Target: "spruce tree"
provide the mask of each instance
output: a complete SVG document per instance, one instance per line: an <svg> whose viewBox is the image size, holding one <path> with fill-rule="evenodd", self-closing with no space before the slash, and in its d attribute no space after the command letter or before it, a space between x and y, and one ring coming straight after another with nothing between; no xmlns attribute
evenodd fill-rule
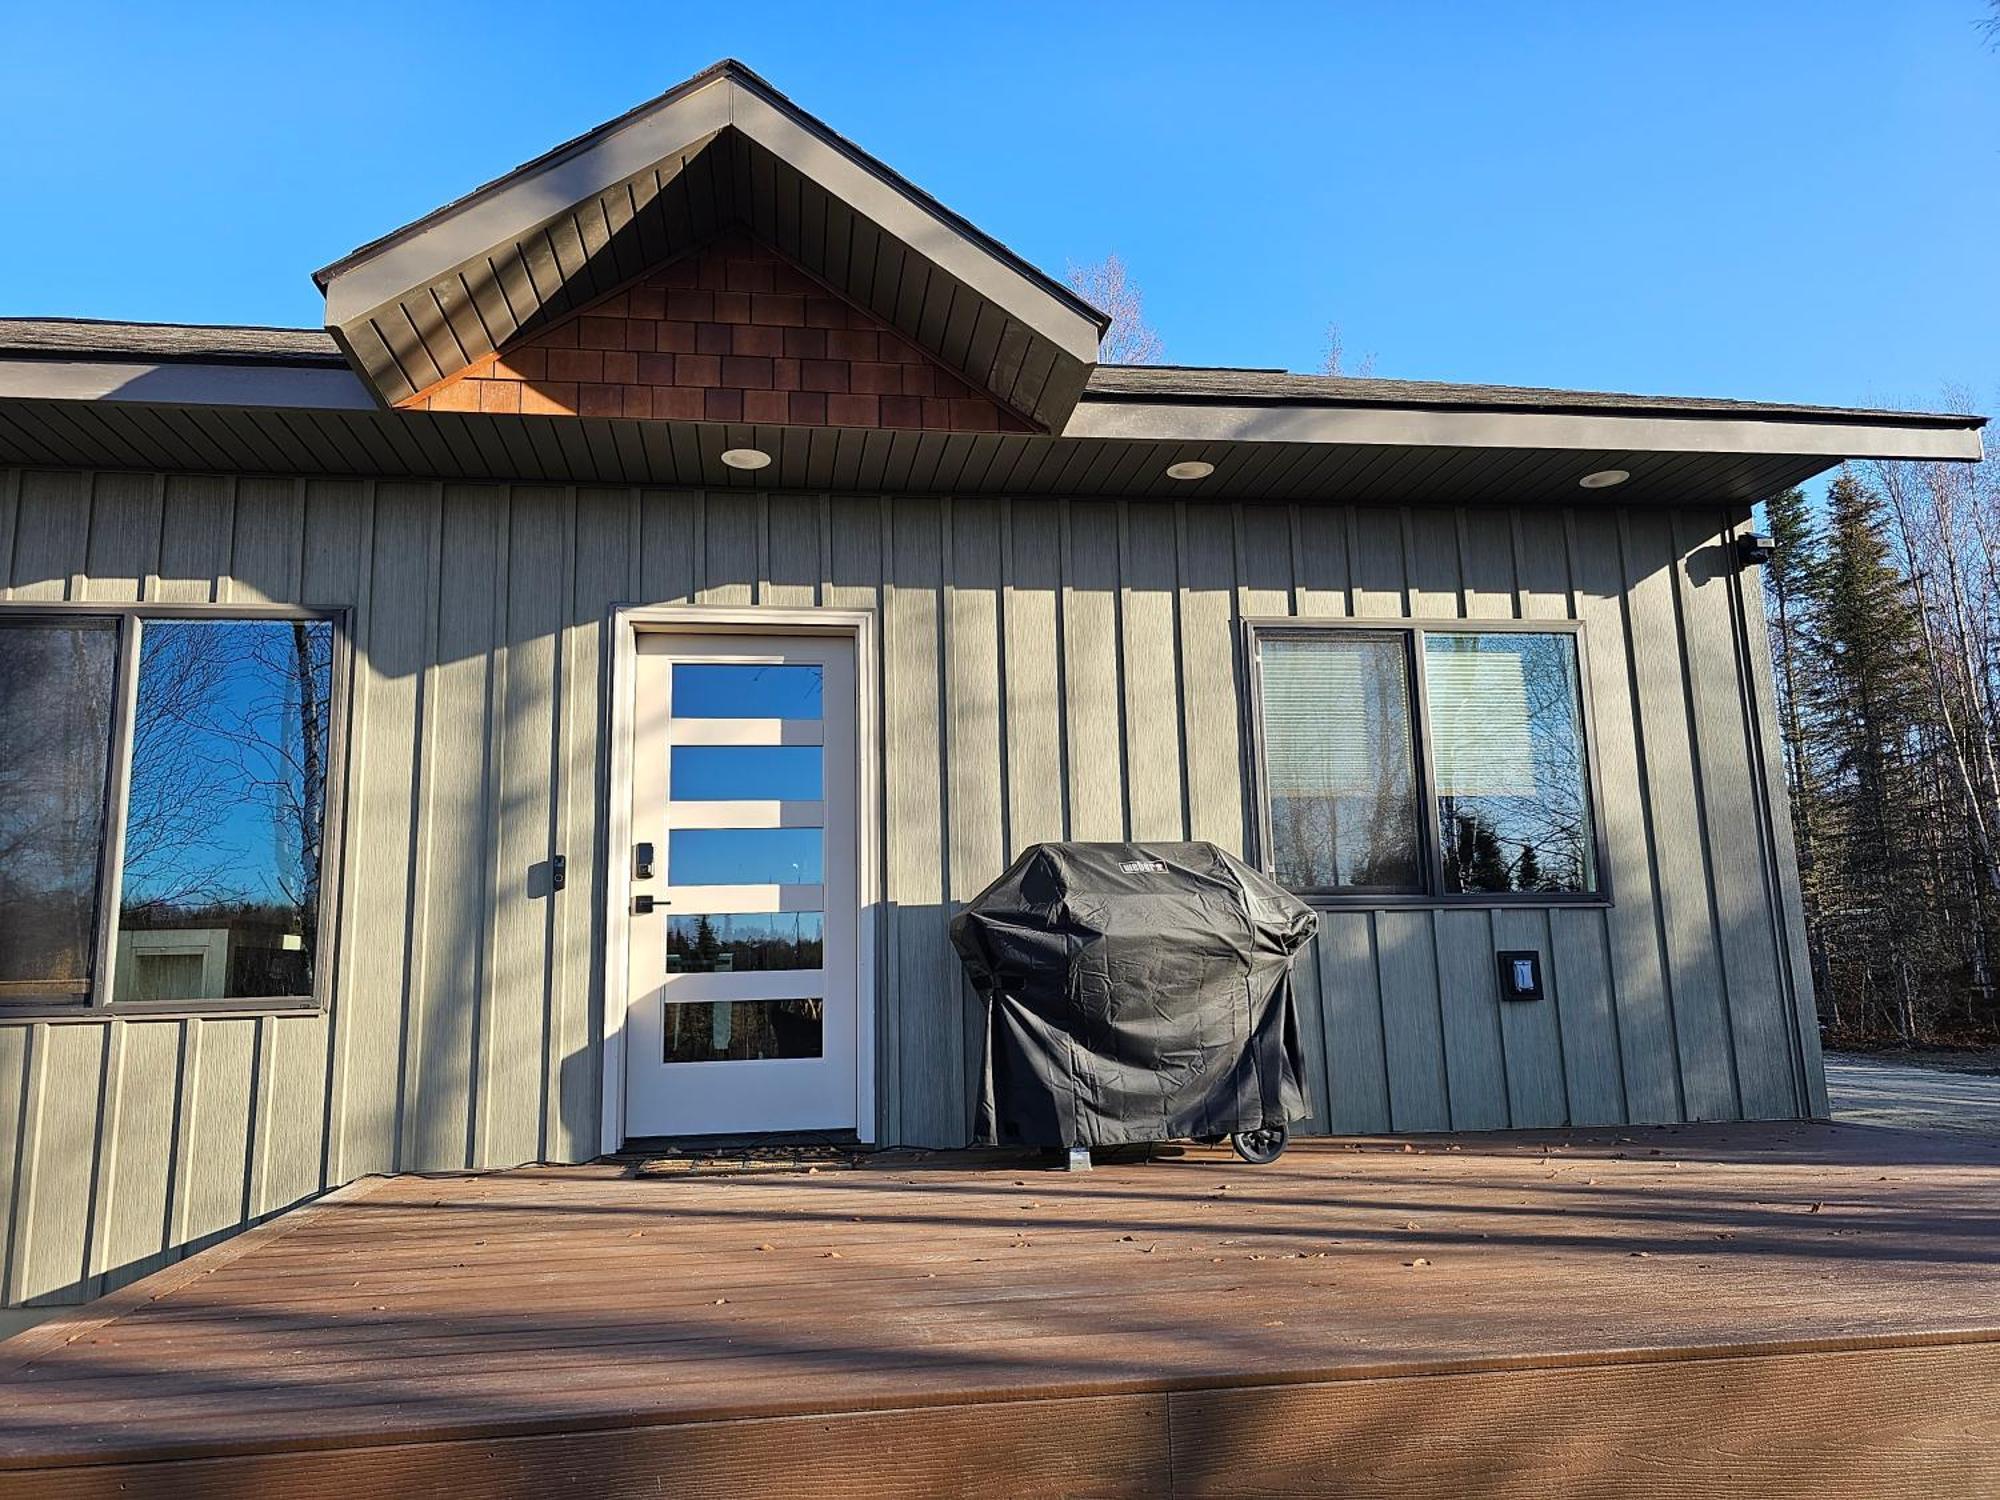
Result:
<svg viewBox="0 0 2000 1500"><path fill-rule="evenodd" d="M1824 726L1831 782L1824 793L1830 859L1822 870L1823 923L1829 948L1836 949L1834 984L1848 984L1887 1013L1898 1034L1908 1038L1917 1031L1914 915L1923 905L1920 849L1924 787L1913 753L1925 703L1919 635L1903 579L1891 562L1879 497L1844 471L1829 490L1824 569L1817 583L1810 710Z"/></svg>
<svg viewBox="0 0 2000 1500"><path fill-rule="evenodd" d="M1841 1024L1840 993L1829 978L1820 887L1821 761L1825 752L1824 736L1811 708L1818 693L1817 619L1826 576L1825 539L1804 491L1794 487L1769 498L1764 504L1764 525L1773 545L1764 572L1767 624L1773 662L1776 703L1807 926L1808 958L1819 1007L1836 1027Z"/></svg>

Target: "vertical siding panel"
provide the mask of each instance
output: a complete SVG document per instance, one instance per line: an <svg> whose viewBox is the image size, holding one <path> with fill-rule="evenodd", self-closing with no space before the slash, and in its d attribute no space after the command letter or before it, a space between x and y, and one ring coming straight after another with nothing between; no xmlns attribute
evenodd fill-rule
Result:
<svg viewBox="0 0 2000 1500"><path fill-rule="evenodd" d="M301 573L306 484L299 480L245 476L235 481L229 595L236 602L319 604L323 602L303 596Z"/></svg>
<svg viewBox="0 0 2000 1500"><path fill-rule="evenodd" d="M321 1186L321 1159L324 1142L324 1102L326 1083L326 1019L320 1016L274 1018L267 1023L271 1030L271 1072L268 1087L268 1140L264 1148L261 1200L252 1204L254 1213L271 1213L288 1207L315 1193Z"/></svg>
<svg viewBox="0 0 2000 1500"><path fill-rule="evenodd" d="M191 1111L184 1112L181 1128L188 1140L186 1189L180 1200L176 1244L189 1247L210 1235L235 1228L247 1215L252 1116L254 1097L257 1023L255 1019L207 1019L187 1024L201 1031L200 1058Z"/></svg>
<svg viewBox="0 0 2000 1500"><path fill-rule="evenodd" d="M347 845L353 852L343 896L342 978L336 1016L340 1106L335 1118L333 1181L397 1168L399 1137L398 1100L404 1064L399 1045L407 998L416 800L424 790L413 782L424 705L423 681L438 578L439 497L432 486L384 483L376 487L369 537L368 603L358 634L355 717L366 729L357 739L350 784Z"/></svg>
<svg viewBox="0 0 2000 1500"><path fill-rule="evenodd" d="M1745 721L1742 673L1731 594L1738 564L1717 516L1683 511L1674 514L1673 541L1680 560L1676 570L1702 808L1711 856L1709 890L1719 935L1727 1019L1734 1046L1742 1114L1753 1119L1791 1118L1800 1112L1790 1025L1776 945L1780 915L1772 910L1758 830L1761 812L1751 774L1751 725Z"/></svg>
<svg viewBox="0 0 2000 1500"><path fill-rule="evenodd" d="M72 596L92 600L131 602L147 596L147 586L159 563L164 477L126 472L101 472L95 476L90 504L90 532L81 590L73 590Z"/></svg>
<svg viewBox="0 0 2000 1500"><path fill-rule="evenodd" d="M1461 615L1462 584L1456 512L1432 507L1415 507L1402 511L1408 551L1408 595L1410 616L1420 620L1452 619Z"/></svg>
<svg viewBox="0 0 2000 1500"><path fill-rule="evenodd" d="M963 1018L958 967L948 944L943 884L944 818L941 748L944 728L939 704L941 606L941 506L935 501L898 497L891 501L893 556L884 607L887 678L888 874L898 978L902 1139L911 1145L952 1146L963 1144Z"/></svg>
<svg viewBox="0 0 2000 1500"><path fill-rule="evenodd" d="M948 914L954 915L1004 868L1002 771L1001 672L999 640L1000 528L997 501L960 498L949 503L951 564L946 617ZM984 1006L956 961L947 956L962 995L963 1139L970 1139L983 1049Z"/></svg>
<svg viewBox="0 0 2000 1500"><path fill-rule="evenodd" d="M1464 613L1470 619L1509 619L1517 613L1517 602L1512 518L1509 512L1492 509L1475 509L1459 512Z"/></svg>
<svg viewBox="0 0 2000 1500"><path fill-rule="evenodd" d="M165 481L157 571L146 597L169 602L202 602L229 600L228 581L232 571L234 482L219 476L169 475Z"/></svg>
<svg viewBox="0 0 2000 1500"><path fill-rule="evenodd" d="M1004 592L1006 697L1005 706L1009 860L1029 845L1064 837L1064 793L1062 685L1058 599L1061 586L1061 529L1058 505L1052 501L1020 500L1006 502L1007 576Z"/></svg>
<svg viewBox="0 0 2000 1500"><path fill-rule="evenodd" d="M1757 757L1756 782L1766 800L1771 840L1772 879L1778 884L1794 1035L1802 1057L1805 1108L1813 1115L1824 1119L1829 1111L1788 792L1783 773L1783 753L1776 713L1771 650L1765 620L1761 573L1745 572L1737 580L1737 614L1742 622L1750 674L1745 688L1752 698L1755 722L1753 750Z"/></svg>
<svg viewBox="0 0 2000 1500"><path fill-rule="evenodd" d="M1299 616L1338 617L1349 614L1348 538L1353 514L1344 506L1310 505L1297 508L1294 570L1296 578L1295 607Z"/></svg>
<svg viewBox="0 0 2000 1500"><path fill-rule="evenodd" d="M1380 979L1373 949L1372 918L1365 912L1323 911L1315 944L1328 1092L1328 1128L1337 1133L1383 1133L1391 1128L1390 1089L1379 990Z"/></svg>
<svg viewBox="0 0 2000 1500"><path fill-rule="evenodd" d="M305 602L320 607L354 607L366 603L373 521L372 486L345 480L314 480L306 482L299 519L301 529L300 588Z"/></svg>
<svg viewBox="0 0 2000 1500"><path fill-rule="evenodd" d="M1442 910L1433 914L1451 1126L1455 1129L1502 1129L1509 1124L1507 1063L1504 1056L1494 972L1492 924L1487 910Z"/></svg>
<svg viewBox="0 0 2000 1500"><path fill-rule="evenodd" d="M876 1127L878 1141L900 1142L902 1095L900 1070L901 996L896 923L890 901L893 855L889 842L889 752L888 707L894 684L890 683L886 612L883 597L884 540L887 505L880 498L836 496L828 499L823 598L829 608L875 610L883 628L877 631L875 670L878 689L874 735L878 749L875 787L878 822L873 832L884 855L876 888L862 892L863 922L873 921L876 944Z"/></svg>
<svg viewBox="0 0 2000 1500"><path fill-rule="evenodd" d="M601 1068L597 1039L603 1035L605 1005L624 1001L623 981L612 986L603 966L603 896L599 873L626 854L608 849L601 811L608 795L608 617L611 606L629 596L630 542L637 498L630 490L578 490L576 498L573 588L563 670L564 830L558 844L568 857L569 889L558 899L556 1040L562 1129L553 1150L570 1159L586 1159L599 1149Z"/></svg>
<svg viewBox="0 0 2000 1500"><path fill-rule="evenodd" d="M1641 770L1630 646L1625 623L1624 576L1617 512L1581 508L1574 514L1572 544L1577 613L1585 627L1585 651L1605 806L1600 810L1609 862L1608 876L1614 904L1605 915L1609 970L1628 1114L1633 1122L1665 1122L1683 1118L1670 996L1666 987L1651 845L1653 825Z"/></svg>
<svg viewBox="0 0 2000 1500"><path fill-rule="evenodd" d="M490 860L492 759L498 738L493 721L501 544L501 495L489 486L449 486L441 498L441 559L454 584L436 592L434 646L424 678L422 726L415 781L422 791L416 838L409 1002L404 1015L404 1080L400 1163L411 1170L446 1170L474 1165L471 1131L476 1021L488 1001L484 935L488 918L486 882L478 877Z"/></svg>
<svg viewBox="0 0 2000 1500"><path fill-rule="evenodd" d="M1574 617L1566 532L1561 512L1545 509L1534 509L1518 514L1515 523L1515 547L1518 560L1517 594L1519 615L1525 619L1565 620Z"/></svg>
<svg viewBox="0 0 2000 1500"><path fill-rule="evenodd" d="M24 1157L19 1213L22 1217L9 1300L76 1301L87 1294L87 1231L90 1221L103 1093L104 1029L96 1025L34 1025L22 1146Z"/></svg>
<svg viewBox="0 0 2000 1500"><path fill-rule="evenodd" d="M107 1027L118 1048L115 1117L106 1121L106 1137L115 1141L100 1188L97 1231L92 1249L93 1271L102 1276L105 1291L157 1266L166 1243L169 1186L172 1179L179 1027L173 1022L119 1021Z"/></svg>
<svg viewBox="0 0 2000 1500"><path fill-rule="evenodd" d="M512 493L505 557L506 632L504 660L496 678L497 746L489 811L497 856L489 850L491 955L480 1034L476 1112L478 1164L499 1166L539 1159L543 1154L543 1107L549 1031L549 923L553 894L550 880L551 786L557 683L555 643L563 612L562 594L548 586L549 560L564 557L565 492L517 487Z"/></svg>
<svg viewBox="0 0 2000 1500"><path fill-rule="evenodd" d="M1074 502L1065 506L1067 521L1061 614L1066 695L1064 719L1070 780L1066 837L1079 840L1116 840L1124 837L1123 763L1118 710L1120 695L1116 608L1120 568L1116 506L1106 502ZM1170 705L1153 705L1144 723L1129 727L1129 734L1174 732L1164 717Z"/></svg>
<svg viewBox="0 0 2000 1500"><path fill-rule="evenodd" d="M822 513L819 497L774 495L768 500L766 586L763 597L772 604L808 608L817 602L817 585L824 572L820 552Z"/></svg>
<svg viewBox="0 0 2000 1500"><path fill-rule="evenodd" d="M1529 1002L1498 1002L1503 1031L1508 1114L1512 1128L1557 1127L1570 1121L1560 1022L1563 995L1551 949L1550 913L1543 909L1496 909L1491 913L1494 950L1531 950L1540 953L1546 998ZM1490 983L1497 974L1497 961L1489 954L1484 966Z"/></svg>
<svg viewBox="0 0 2000 1500"><path fill-rule="evenodd" d="M1677 565L1668 514L1631 508L1625 512L1627 583L1646 774L1656 829L1673 831L1655 842L1683 1096L1691 1119L1734 1119L1740 1112L1724 988L1708 891L1711 874L1704 845L1693 746L1687 712L1686 652L1675 600Z"/></svg>
<svg viewBox="0 0 2000 1500"><path fill-rule="evenodd" d="M704 495L704 567L697 596L700 602L722 604L748 604L754 600L758 576L758 507L751 498L736 492L712 492Z"/></svg>
<svg viewBox="0 0 2000 1500"><path fill-rule="evenodd" d="M1563 1030L1563 1062L1570 1124L1577 1125L1624 1123L1627 1118L1623 1069L1608 946L1610 938L1606 913L1596 910L1558 909L1550 912L1551 944L1550 978L1555 988Z"/></svg>
<svg viewBox="0 0 2000 1500"><path fill-rule="evenodd" d="M27 1231L25 1204L20 1196L28 1171L28 1111L33 1099L30 1081L35 1027L16 1024L0 1027L0 1301L10 1305L18 1299L19 1265L17 1250Z"/></svg>
<svg viewBox="0 0 2000 1500"><path fill-rule="evenodd" d="M25 472L19 469L0 469L0 600L9 597L13 575L13 560L20 494ZM0 1218L0 1224L4 1224L4 1218Z"/></svg>
<svg viewBox="0 0 2000 1500"><path fill-rule="evenodd" d="M1243 617L1269 618L1291 616L1296 583L1289 512L1275 506L1248 506L1241 510L1237 541L1238 614Z"/></svg>
<svg viewBox="0 0 2000 1500"><path fill-rule="evenodd" d="M89 499L90 474L76 471L28 471L22 475L15 521L10 598L25 601L52 601L71 597L72 578L80 577L85 567L91 517Z"/></svg>
<svg viewBox="0 0 2000 1500"><path fill-rule="evenodd" d="M1385 911L1374 914L1376 960L1392 1128L1398 1131L1443 1131L1452 1126L1441 1015L1437 1001L1439 980L1430 913L1419 911Z"/></svg>
<svg viewBox="0 0 2000 1500"><path fill-rule="evenodd" d="M1127 770L1127 828L1133 840L1184 840L1181 737L1163 717L1163 707L1180 702L1176 606L1177 570L1174 508L1157 502L1137 502L1120 506L1120 615L1123 699L1124 759ZM1095 711L1109 717L1113 706L1101 703Z"/></svg>
<svg viewBox="0 0 2000 1500"><path fill-rule="evenodd" d="M1406 617L1406 580L1400 515L1396 511L1364 506L1353 512L1354 537L1352 546L1350 587L1353 615L1364 618L1397 619Z"/></svg>
<svg viewBox="0 0 2000 1500"><path fill-rule="evenodd" d="M1214 843L1239 857L1245 852L1245 816L1238 659L1234 517L1228 506L1184 505L1180 509L1182 698L1189 837ZM1133 733L1153 732L1144 724L1134 726Z"/></svg>
<svg viewBox="0 0 2000 1500"><path fill-rule="evenodd" d="M696 596L700 541L702 496L681 491L646 490L641 493L641 575L643 603L672 603L692 601Z"/></svg>

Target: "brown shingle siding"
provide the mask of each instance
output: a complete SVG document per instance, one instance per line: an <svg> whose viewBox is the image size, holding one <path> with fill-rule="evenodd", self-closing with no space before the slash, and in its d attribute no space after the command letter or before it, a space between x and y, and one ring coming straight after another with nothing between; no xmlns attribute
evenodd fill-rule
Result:
<svg viewBox="0 0 2000 1500"><path fill-rule="evenodd" d="M963 431L1032 431L1025 419L960 378L868 311L847 303L771 250L736 236L657 269L403 403L428 410L867 427L932 428Z"/></svg>

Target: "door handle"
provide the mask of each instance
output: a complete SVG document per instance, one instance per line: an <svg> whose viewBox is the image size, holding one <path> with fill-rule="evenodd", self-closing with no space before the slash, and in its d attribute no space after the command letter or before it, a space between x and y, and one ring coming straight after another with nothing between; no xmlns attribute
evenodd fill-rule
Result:
<svg viewBox="0 0 2000 1500"><path fill-rule="evenodd" d="M655 908L655 898L650 895L638 895L633 898L632 910L635 915L645 915L652 914Z"/></svg>

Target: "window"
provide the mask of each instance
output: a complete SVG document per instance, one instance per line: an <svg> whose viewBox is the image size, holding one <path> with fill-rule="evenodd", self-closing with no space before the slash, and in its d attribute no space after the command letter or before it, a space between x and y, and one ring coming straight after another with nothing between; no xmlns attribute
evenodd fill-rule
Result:
<svg viewBox="0 0 2000 1500"><path fill-rule="evenodd" d="M1581 898L1601 894L1576 633L1573 629L1316 627L1269 627L1257 635L1258 704L1268 865L1280 882L1302 893L1328 896Z"/></svg>
<svg viewBox="0 0 2000 1500"><path fill-rule="evenodd" d="M0 612L0 1005L186 1006L248 1001L305 1004L314 998L319 963L336 629L326 616L136 611Z"/></svg>

